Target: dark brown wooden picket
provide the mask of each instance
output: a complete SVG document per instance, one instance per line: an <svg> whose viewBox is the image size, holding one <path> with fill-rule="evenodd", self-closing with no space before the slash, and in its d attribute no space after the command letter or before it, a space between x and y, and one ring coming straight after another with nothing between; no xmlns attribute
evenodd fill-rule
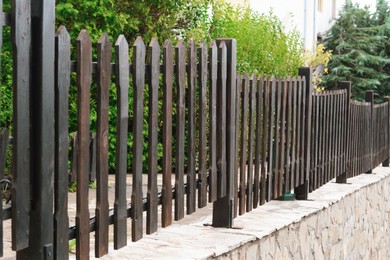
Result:
<svg viewBox="0 0 390 260"><path fill-rule="evenodd" d="M149 46L149 84L149 129L148 127L149 134L148 143L149 141L148 160L148 183L147 200L148 200L146 233L151 234L157 231L158 213L158 198L157 175L158 153L157 149L158 143L158 93L160 73L160 47L156 38L153 38Z"/></svg>
<svg viewBox="0 0 390 260"><path fill-rule="evenodd" d="M179 40L176 46L176 130L175 128L176 136L176 145L175 168L175 221L182 219L184 216L184 196L185 192L184 183L184 149L185 143L184 139L185 131L185 99L186 77L186 48L182 40Z"/></svg>
<svg viewBox="0 0 390 260"><path fill-rule="evenodd" d="M90 247L89 242L89 202L88 198L89 184L89 158L90 124L90 89L92 78L92 42L86 30L82 30L77 39L77 76L78 98L78 135L77 178L77 202L76 225L76 250L78 259L84 259L89 257L89 251Z"/></svg>
<svg viewBox="0 0 390 260"><path fill-rule="evenodd" d="M116 145L115 191L114 214L114 249L118 249L125 246L127 243L127 221L126 188L127 161L128 117L129 104L128 100L129 78L129 46L124 36L120 35L115 44L116 55L115 59L116 63L116 88L117 98Z"/></svg>
<svg viewBox="0 0 390 260"><path fill-rule="evenodd" d="M133 46L133 65L132 69L133 91L133 144L132 151L133 155L132 170L133 177L131 201L132 205L132 240L133 242L137 241L143 237L143 197L142 184L143 162L142 158L143 154L143 130L144 98L145 76L145 65L146 49L141 37L138 36Z"/></svg>
<svg viewBox="0 0 390 260"><path fill-rule="evenodd" d="M173 80L174 68L173 47L170 41L168 40L164 42L163 53L163 167L162 172L163 176L162 191L162 227L166 227L172 224L172 184L171 182L172 170L172 98Z"/></svg>
<svg viewBox="0 0 390 260"><path fill-rule="evenodd" d="M108 253L109 233L108 235L109 215L108 188L108 173L109 169L108 164L108 149L109 145L108 141L109 121L109 93L111 81L111 51L112 45L108 38L107 34L103 34L99 39L97 47L98 51L97 62L97 87L98 91L97 104L97 123L96 146L96 152L97 156L96 165L96 210L95 212L96 218L95 249L95 256L100 257Z"/></svg>
<svg viewBox="0 0 390 260"><path fill-rule="evenodd" d="M207 67L208 57L208 50L207 46L204 41L202 41L198 50L199 62L199 74L198 78L199 86L199 174L198 172L199 180L198 203L198 207L201 208L205 207L207 204L207 187L208 189L207 177L207 129L210 129L211 124L207 125L207 111L206 109L208 104L210 107L210 102L207 102L207 85L208 71Z"/></svg>
<svg viewBox="0 0 390 260"><path fill-rule="evenodd" d="M67 239L69 222L68 215L68 198L67 194L68 190L68 148L69 144L68 139L68 108L69 100L68 100L70 84L70 37L65 27L60 27L57 32L55 40L56 46L56 57L55 70L56 74L55 83L55 164L55 179L54 183L55 193L55 198L54 202L55 206L54 219L54 228L55 232L54 237L54 251L56 255L66 255L68 250L69 244Z"/></svg>
<svg viewBox="0 0 390 260"><path fill-rule="evenodd" d="M209 165L209 202L213 202L217 200L218 195L217 180L217 146L216 142L217 136L217 85L218 69L217 65L218 59L218 50L215 42L210 44L209 53L209 115Z"/></svg>

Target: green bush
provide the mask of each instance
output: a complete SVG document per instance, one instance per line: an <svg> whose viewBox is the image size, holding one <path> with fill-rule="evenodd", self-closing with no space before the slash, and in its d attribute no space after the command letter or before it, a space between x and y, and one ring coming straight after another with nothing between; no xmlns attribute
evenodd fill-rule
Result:
<svg viewBox="0 0 390 260"><path fill-rule="evenodd" d="M304 64L302 52L303 48L300 34L295 30L286 32L280 20L272 12L268 14L261 14L253 11L248 7L239 6L235 7L229 4L217 1L213 6L213 17L210 29L210 35L213 40L218 37L231 38L237 39L237 67L238 71L243 72L268 75L283 76L290 76L297 75L299 67Z"/></svg>

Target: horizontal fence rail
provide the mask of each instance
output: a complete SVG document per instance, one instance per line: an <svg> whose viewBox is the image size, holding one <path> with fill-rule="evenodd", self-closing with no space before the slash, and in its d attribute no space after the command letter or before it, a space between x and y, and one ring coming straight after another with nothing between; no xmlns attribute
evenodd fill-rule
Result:
<svg viewBox="0 0 390 260"><path fill-rule="evenodd" d="M86 259L90 256L91 232L95 232L95 256L100 257L109 253L109 241L113 241L114 250L126 246L129 238L134 242L191 214L210 203L214 203L213 225L232 227L232 218L246 213L270 200L287 198L295 193L300 198L307 198L307 194L335 178L338 183L345 183L348 178L370 171L381 163L388 164L390 149L389 97L382 104L374 104L373 93L368 91L366 102L351 101L350 85L343 81L337 90L316 91L312 89L310 68L301 68L297 77L280 78L236 73L235 39L219 39L211 44L179 41L175 46L168 40L161 45L155 38L147 46L139 36L131 46L122 34L113 45L104 33L95 46L87 32L82 30L77 39L76 60L71 61L71 41L65 27L59 27L55 39L54 65L55 63L54 138L46 141L55 143L53 171L50 176L54 189L53 196L41 196L33 204L52 205L54 225L46 239L53 240L43 249L57 256L68 256L69 240L76 239L76 255L78 259ZM28 113L33 105L22 90L31 87L23 77L28 77L30 65L23 60L30 54L29 44L14 34L14 96L15 118L12 133L3 127L0 132L0 182L12 185L11 203L0 207L3 220L12 218L13 248L21 259L29 251L36 249L29 230L37 230L29 220L34 209L29 206L30 190L38 189L35 182L22 176L30 176L26 167L33 152L28 149L30 134ZM74 130L69 128L71 91L76 92L77 122ZM70 218L68 184L76 182L76 213ZM114 182L109 184L109 163L115 163ZM90 204L91 192L96 194L96 204ZM109 162L109 151L115 154L115 162ZM14 180L6 180L5 171L8 166L8 173ZM96 180L96 189L90 189L88 184ZM113 225L112 238L108 225ZM0 222L0 238L4 234ZM110 132L110 126L115 128L115 133ZM9 134L14 137L10 143ZM110 184L113 191L110 198Z"/></svg>

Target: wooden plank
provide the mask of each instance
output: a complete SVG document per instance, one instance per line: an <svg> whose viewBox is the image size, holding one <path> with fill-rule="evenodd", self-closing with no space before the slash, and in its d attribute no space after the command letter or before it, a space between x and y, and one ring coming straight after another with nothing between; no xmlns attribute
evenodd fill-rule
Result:
<svg viewBox="0 0 390 260"><path fill-rule="evenodd" d="M195 41L192 39L190 39L188 49L188 64L187 68L188 92L187 96L188 100L188 133L187 137L188 151L187 159L188 157L187 168L187 187L186 191L187 195L187 204L186 208L187 210L187 214L191 214L195 212L196 208L196 174L195 170L196 152L195 144L196 138L196 123L195 119L196 115L196 101L197 69L197 59Z"/></svg>
<svg viewBox="0 0 390 260"><path fill-rule="evenodd" d="M246 200L246 211L248 212L253 209L253 183L254 179L253 172L254 165L253 164L254 140L254 128L255 128L254 124L255 120L256 104L255 100L256 96L256 88L257 82L254 74L251 77L249 89L249 117L248 140L248 160L246 194L247 199Z"/></svg>
<svg viewBox="0 0 390 260"><path fill-rule="evenodd" d="M279 159L281 152L280 148L281 136L281 110L282 88L282 84L280 79L278 79L277 78L275 88L276 86L276 107L275 114L274 141L273 145L274 153L273 151L274 157L273 166L274 164L273 173L273 179L272 183L273 187L273 194L272 199L277 199L280 193L279 188L279 167L280 167L279 163Z"/></svg>
<svg viewBox="0 0 390 260"><path fill-rule="evenodd" d="M78 259L85 259L89 257L89 202L88 198L89 182L89 162L90 118L90 89L92 78L92 42L86 30L82 30L77 39L77 76L78 98L78 127L77 134L78 146L77 171L77 201L76 224L76 253Z"/></svg>
<svg viewBox="0 0 390 260"><path fill-rule="evenodd" d="M369 123L371 135L370 136L370 147L369 151L370 155L370 169L365 173L372 173L373 165L373 155L372 157L373 151L373 137L375 133L373 131L373 126L372 121L370 125ZM371 104L371 112L370 114L372 120L373 116L373 108L374 96L374 92L371 90L367 91L366 90L365 100L366 102L370 102Z"/></svg>
<svg viewBox="0 0 390 260"><path fill-rule="evenodd" d="M318 184L318 175L319 167L318 169L319 163L319 159L318 161L319 153L320 134L319 125L319 119L320 121L319 112L320 108L319 107L319 96L320 95L316 94L313 97L313 108L315 121L314 122L314 129L315 135L313 139L315 148L314 153L315 153L314 158L314 171L313 175L314 181L314 189L316 189L319 187Z"/></svg>
<svg viewBox="0 0 390 260"><path fill-rule="evenodd" d="M217 158L218 180L218 198L226 197L227 185L226 157L226 90L227 68L227 51L226 47L225 42L221 42L218 48L218 68L217 91Z"/></svg>
<svg viewBox="0 0 390 260"><path fill-rule="evenodd" d="M270 87L270 96L269 94L270 102L269 112L268 137L268 174L267 178L268 184L268 192L266 200L269 201L273 198L274 191L272 185L273 181L274 167L275 169L274 158L274 134L275 118L274 116L275 112L276 84L276 80L273 76L270 81L271 86Z"/></svg>
<svg viewBox="0 0 390 260"><path fill-rule="evenodd" d="M174 68L173 47L170 41L166 40L164 44L163 51L163 165L162 172L163 170L162 200L162 227L166 227L172 224L172 185L171 181L172 171L172 96L173 76Z"/></svg>
<svg viewBox="0 0 390 260"><path fill-rule="evenodd" d="M31 74L30 69L31 47L31 6L29 0L23 1L13 1L13 5L11 19L11 26L13 59L13 138L13 160L14 167L12 197L12 250L20 250L29 247L29 231L30 193L30 133L30 88Z"/></svg>
<svg viewBox="0 0 390 260"><path fill-rule="evenodd" d="M132 149L133 157L132 167L133 179L133 185L131 198L132 208L132 241L134 242L140 240L143 236L143 197L142 184L143 162L142 158L143 154L143 130L144 98L145 76L145 61L146 49L141 37L138 37L133 45L132 75L133 83L133 116L133 145Z"/></svg>
<svg viewBox="0 0 390 260"><path fill-rule="evenodd" d="M68 116L70 77L70 37L64 26L61 26L57 31L55 39L56 48L55 75L55 160L54 201L54 254L58 256L62 256L66 257L68 254L69 244L67 239L69 222L68 213L68 132Z"/></svg>
<svg viewBox="0 0 390 260"><path fill-rule="evenodd" d="M175 221L182 219L184 216L184 150L185 118L185 99L186 77L186 48L182 40L179 40L176 46L176 85L177 89L176 106L176 156L175 189L176 193L175 202Z"/></svg>
<svg viewBox="0 0 390 260"><path fill-rule="evenodd" d="M263 103L262 126L263 137L262 142L262 152L261 150L262 155L261 162L261 169L260 192L260 205L262 205L266 202L266 198L268 197L266 192L267 190L266 182L267 178L267 169L269 164L269 160L267 163L267 159L268 153L267 155L268 147L268 125L269 115L268 117L269 109L269 92L270 90L268 77L265 77L263 83Z"/></svg>
<svg viewBox="0 0 390 260"><path fill-rule="evenodd" d="M239 197L238 199L239 187L239 180L240 154L238 150L240 145L239 143L240 131L240 121L241 101L242 97L241 96L241 90L242 86L241 75L237 72L236 79L236 125L235 142L236 142L235 146L237 149L235 160L234 184L234 217L237 217L238 213Z"/></svg>
<svg viewBox="0 0 390 260"><path fill-rule="evenodd" d="M245 207L246 203L245 199L246 191L246 182L247 160L247 135L248 127L247 129L248 123L248 105L249 83L249 79L248 74L244 74L242 81L242 99L241 110L242 108L241 115L241 127L240 160L240 179L239 190L240 194L239 199L239 214L241 215L245 213Z"/></svg>
<svg viewBox="0 0 390 260"><path fill-rule="evenodd" d="M97 102L97 123L96 146L96 152L97 156L96 165L96 189L97 201L95 213L96 219L95 244L95 256L100 257L108 253L108 239L109 213L108 190L108 173L109 169L108 162L108 150L109 144L108 140L109 122L109 92L111 81L111 51L112 45L107 35L105 33L98 39L97 49L98 53L97 62L97 89L98 93Z"/></svg>
<svg viewBox="0 0 390 260"><path fill-rule="evenodd" d="M279 198L283 193L283 182L286 176L285 175L285 163L286 153L285 149L286 137L286 120L287 98L287 78L282 78L284 79L280 82L281 86L281 106L280 139L280 143L279 147L280 147L279 169L279 174L278 172L279 177L278 182L278 189L279 193L277 194Z"/></svg>
<svg viewBox="0 0 390 260"><path fill-rule="evenodd" d="M7 151L9 140L9 134L7 129L3 128L0 132L0 180L3 180L4 178L7 155ZM0 257L2 257L4 252L3 247L3 237L4 239L3 233L4 229L3 228L3 221L2 221L0 223ZM3 203L0 203L0 214L1 220L4 220L3 219ZM1 2L0 0L0 4L1 6Z"/></svg>
<svg viewBox="0 0 390 260"><path fill-rule="evenodd" d="M217 125L216 127L217 119L217 92L218 62L218 50L215 42L210 44L209 53L209 79L210 83L209 88L209 97L210 101L209 108L209 123L209 161L210 167L209 180L209 202L213 202L217 200L217 153L216 149L217 145L216 143L217 135Z"/></svg>
<svg viewBox="0 0 390 260"><path fill-rule="evenodd" d="M120 35L115 44L116 78L117 105L116 138L116 158L115 181L115 191L114 214L114 249L118 249L127 245L127 217L126 186L127 164L127 153L128 131L128 125L129 103L128 99L129 85L129 46L124 36Z"/></svg>
<svg viewBox="0 0 390 260"><path fill-rule="evenodd" d="M284 176L284 191L287 192L291 191L290 185L291 181L291 147L292 139L291 141L292 133L292 92L292 86L291 77L288 77L285 84L286 89L287 88L286 92L287 98L286 96L286 101L288 105L286 105L286 144L284 156L285 161Z"/></svg>
<svg viewBox="0 0 390 260"><path fill-rule="evenodd" d="M334 178L333 165L333 161L334 143L334 139L333 141L334 133L334 129L333 131L334 125L334 100L335 94L334 96L334 91L331 91L329 94L329 99L330 103L329 110L330 108L329 127L329 156L328 154L329 162L329 177L328 179L329 181Z"/></svg>
<svg viewBox="0 0 390 260"><path fill-rule="evenodd" d="M199 177L200 185L198 193L198 207L201 208L205 207L207 204L207 171L206 167L207 159L207 133L206 135L207 127L207 113L206 109L207 105L207 84L208 70L207 66L208 58L208 49L206 43L202 40L198 49L199 63L199 74L198 78L199 82L199 171L198 175Z"/></svg>
<svg viewBox="0 0 390 260"><path fill-rule="evenodd" d="M337 181L337 178L342 172L339 166L340 151L341 141L340 136L341 138L340 124L340 120L342 116L341 113L341 100L343 93L343 92L339 90L336 94L335 99L335 115L334 124L335 122L334 131L334 141L335 145L334 152L334 173Z"/></svg>
<svg viewBox="0 0 390 260"><path fill-rule="evenodd" d="M309 86L306 85L306 78L303 77L301 81L300 80L302 94L301 115L301 126L302 132L301 130L300 147L300 158L301 156L300 163L300 170L299 177L301 186L305 181L307 179L304 174L308 172L307 164L306 166L308 160L306 158L307 154L307 150L311 148L306 146L309 142L309 140L310 134L309 129L306 128L306 124L307 124L306 120L310 121L307 117L307 113L306 109L308 109L306 106L307 101L307 97L306 93L307 89Z"/></svg>
<svg viewBox="0 0 390 260"><path fill-rule="evenodd" d="M147 212L146 234L151 234L157 231L158 225L158 196L157 177L158 171L157 167L158 159L157 149L158 141L158 93L160 73L160 47L156 38L153 38L149 45L149 79L148 86L149 84L149 101L148 138L148 171Z"/></svg>
<svg viewBox="0 0 390 260"><path fill-rule="evenodd" d="M260 200L260 183L262 174L261 173L261 164L265 162L261 162L261 149L262 137L261 139L263 133L262 129L263 97L263 79L260 75L257 79L255 100L256 104L256 117L255 140L255 170L254 175L253 198L253 208L257 208Z"/></svg>
<svg viewBox="0 0 390 260"><path fill-rule="evenodd" d="M302 150L301 152L302 144L302 133L304 129L302 127L302 120L303 122L302 113L302 80L300 76L297 81L297 110L296 135L296 162L297 160L295 171L295 186L298 186L302 184L300 179L300 175L302 166Z"/></svg>
<svg viewBox="0 0 390 260"><path fill-rule="evenodd" d="M291 105L292 119L292 129L291 154L291 170L290 185L289 190L291 190L295 188L296 184L295 185L296 181L297 158L297 153L296 155L297 147L297 104L298 98L297 100L298 94L297 79L293 77L291 84L292 84L291 89L292 87L292 101Z"/></svg>

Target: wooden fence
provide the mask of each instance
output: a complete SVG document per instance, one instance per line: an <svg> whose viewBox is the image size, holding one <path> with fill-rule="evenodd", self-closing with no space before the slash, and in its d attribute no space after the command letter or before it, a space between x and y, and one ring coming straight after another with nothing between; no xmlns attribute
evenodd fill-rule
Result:
<svg viewBox="0 0 390 260"><path fill-rule="evenodd" d="M166 227L212 202L213 204L213 225L217 227L231 227L235 216L243 214L273 199L283 198L286 193L294 192L298 199L307 199L308 192L318 188L334 178L341 184L348 178L371 170L389 158L389 98L382 104L374 105L372 91L367 94L367 104L350 101L350 83L342 82L339 90L318 92L312 90L310 68L300 68L298 77L281 78L243 75L236 73L236 43L234 39L220 39L208 46L202 41L198 47L192 39L187 45L180 39L175 47L168 39L161 48L155 38L147 47L139 37L132 46L132 59L129 63L129 44L122 35L116 40L114 56L107 34L103 34L96 45L97 61L92 60L93 43L87 32L81 31L77 40L77 59L70 61L70 39L65 27L60 27L55 37L43 29L46 23L53 24L49 6L32 12L33 29L39 36L31 36L29 13L17 0L10 18L0 20L11 24L14 58L14 111L13 130L12 203L0 209L3 220L12 218L12 249L17 251L17 258L68 258L69 239L76 239L76 254L78 259L88 259L90 252L90 232L95 232L95 256L99 257L108 253L108 245L112 238L115 250L126 246L129 234L134 242L157 231L159 226ZM116 88L116 140L115 197L113 205L108 200L108 142L110 88L113 82ZM69 138L68 121L69 91L70 87L77 87L78 103L77 138L73 138L74 153L68 158ZM74 226L69 227L68 204L68 171L77 182L77 209ZM97 114L96 137L91 139L90 112L95 103L91 102L91 87L94 78L97 86L96 110ZM8 132L4 128L0 134L0 178L4 178ZM96 198L95 213L90 216L89 183L96 173ZM129 168L126 156L132 152L131 185L131 196L127 195L128 186L126 180ZM76 73L76 86L71 86L71 71ZM143 172L143 157L147 158L147 172ZM129 131L133 141L130 152L128 148ZM159 158L157 152L160 143L164 154ZM127 218L131 219L131 231L128 235ZM144 154L144 139L148 140L147 154ZM113 225L113 238L109 237L109 225ZM147 121L148 131L144 134L143 123ZM158 175L162 176L162 183L158 183ZM0 221L0 236L3 227ZM72 161L70 170L67 164Z"/></svg>

